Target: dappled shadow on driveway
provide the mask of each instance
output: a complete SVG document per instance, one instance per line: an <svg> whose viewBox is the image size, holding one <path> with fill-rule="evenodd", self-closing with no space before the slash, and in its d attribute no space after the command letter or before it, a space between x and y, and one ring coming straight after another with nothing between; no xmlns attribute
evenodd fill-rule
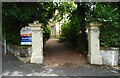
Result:
<svg viewBox="0 0 120 78"><path fill-rule="evenodd" d="M74 78L74 77L76 78L76 76L115 76L119 75L111 72L109 71L111 70L104 69L97 67L87 66L89 65L85 66L81 66L76 68L55 68L57 67L53 68L47 67L43 65L34 64L24 63L21 62L16 58L12 55L8 54L7 55L3 55L3 76L43 76L42 78L44 78L44 76L60 76L63 78L62 76L71 76L69 77L65 77L68 78ZM60 77L55 77L58 78ZM2 77L4 78L6 77Z"/></svg>
<svg viewBox="0 0 120 78"><path fill-rule="evenodd" d="M67 65L71 66L69 65L75 66L79 66L87 64L87 60L83 55L83 54L78 51L77 51L74 49L70 48L66 46L62 43L57 42L60 40L56 39L51 38L51 39L48 40L44 46L44 55L45 53L44 65L48 66L49 67L64 66L69 66Z"/></svg>
<svg viewBox="0 0 120 78"><path fill-rule="evenodd" d="M3 55L3 66L2 64L3 68L3 76L48 76L46 75L50 76L49 75L53 76L57 76L54 74L50 74L52 70L47 71L49 70L43 67L45 66L41 65L35 64L24 63L19 60L14 56L10 54L6 54L8 55Z"/></svg>

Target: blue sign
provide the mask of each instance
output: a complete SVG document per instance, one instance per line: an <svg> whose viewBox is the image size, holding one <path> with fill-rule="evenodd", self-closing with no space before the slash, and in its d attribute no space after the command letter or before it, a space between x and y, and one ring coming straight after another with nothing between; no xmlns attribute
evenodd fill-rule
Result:
<svg viewBox="0 0 120 78"><path fill-rule="evenodd" d="M21 45L31 45L32 43L32 33L29 27L23 27L21 30L20 36L21 40Z"/></svg>
<svg viewBox="0 0 120 78"><path fill-rule="evenodd" d="M21 36L21 45L31 45L32 39L32 37L30 36Z"/></svg>
<svg viewBox="0 0 120 78"><path fill-rule="evenodd" d="M31 42L31 36L22 36L21 39L22 42Z"/></svg>

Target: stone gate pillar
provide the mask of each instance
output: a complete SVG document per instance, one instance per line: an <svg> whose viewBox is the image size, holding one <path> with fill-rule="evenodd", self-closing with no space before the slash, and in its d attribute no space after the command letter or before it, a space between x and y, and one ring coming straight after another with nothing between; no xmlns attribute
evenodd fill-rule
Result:
<svg viewBox="0 0 120 78"><path fill-rule="evenodd" d="M39 21L34 21L34 23L31 23L27 24L31 27L32 35L32 55L30 61L30 63L42 64L43 62L43 29L41 27L41 23L40 25Z"/></svg>
<svg viewBox="0 0 120 78"><path fill-rule="evenodd" d="M88 59L91 65L92 64L96 64L101 65L102 63L102 57L100 53L100 46L99 33L100 33L99 28L102 24L100 23L90 23L88 27Z"/></svg>

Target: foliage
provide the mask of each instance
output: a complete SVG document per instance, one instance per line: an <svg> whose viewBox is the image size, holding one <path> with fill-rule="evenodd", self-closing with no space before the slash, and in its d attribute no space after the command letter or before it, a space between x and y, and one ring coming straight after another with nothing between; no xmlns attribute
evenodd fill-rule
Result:
<svg viewBox="0 0 120 78"><path fill-rule="evenodd" d="M60 38L62 40L75 46L79 46L86 47L87 43L87 39L85 31L86 29L86 23L94 22L99 22L103 24L103 25L101 28L100 38L101 42L101 46L120 46L120 33L119 28L120 30L119 16L118 3L113 3L109 2L103 3L96 3L96 7L93 11L93 3L85 3L75 2L77 3L71 2L62 2L58 3L46 2L40 2L37 4L39 8L38 13L38 21L39 19L40 23L43 23L44 27L44 39L45 41L48 37L49 39L50 31L47 26L50 19L54 19L51 21L53 21L57 22L62 20L64 17L64 15L68 14L68 17L69 21L62 25L62 34ZM29 3L23 2L25 3L19 2L21 3L17 3L11 2L13 3L9 3L5 2L7 3L2 3L2 12L3 28L6 33L7 42L11 43L18 44L20 43L19 34L20 34L19 32L22 27L27 25L29 23L34 22L32 21L36 19L36 3ZM55 11L58 10L58 12L55 16ZM76 6L77 4L77 8ZM15 31L12 31L13 30Z"/></svg>
<svg viewBox="0 0 120 78"><path fill-rule="evenodd" d="M111 47L116 46L120 46L120 38L119 34L120 36L120 30L119 32L120 27L120 23L118 22L120 14L119 16L119 10L118 8L119 6L117 2L116 3L114 2L110 3L112 2L101 3L103 2L99 3L96 3L96 7L94 11L94 18L93 15L93 8L89 9L86 19L87 19L86 22L99 22L103 24L100 28L101 28L100 36L101 46L106 46L104 47L113 46ZM90 8L93 4L91 3L87 5L89 6Z"/></svg>
<svg viewBox="0 0 120 78"><path fill-rule="evenodd" d="M43 38L44 44L47 40L48 38L49 40L51 32L48 26L47 26L43 28Z"/></svg>
<svg viewBox="0 0 120 78"><path fill-rule="evenodd" d="M117 3L97 3L96 11L96 15L97 19L96 18L97 21L102 23L103 25L101 28L100 41L101 39L101 46L106 46L104 47L110 46L114 47L115 46L120 46L120 30L119 32L120 27L120 23L118 22L119 18L119 12L118 8Z"/></svg>
<svg viewBox="0 0 120 78"><path fill-rule="evenodd" d="M37 3L22 2L16 3L18 2L13 2L9 3L5 2L6 3L2 3L2 14L3 24L3 28L4 30L2 31L4 36L4 32L6 33L6 37L7 43L18 44L20 44L20 39L19 37L21 28L25 26L28 26L28 23L32 23L34 19L35 21L37 17L39 18L37 19L41 22L39 23L43 23L44 27L43 28L46 34L45 35L47 35L43 37L48 38L49 33L48 32L46 33L46 31L49 19L53 16L55 9L55 7L53 3L46 2L46 3L41 2L36 4ZM39 9L38 12L38 16L36 16L37 15L36 12L36 6L37 4Z"/></svg>
<svg viewBox="0 0 120 78"><path fill-rule="evenodd" d="M104 4L106 3L101 3L100 5L99 3L97 9L98 13L97 13L99 20L103 23L103 27L101 27L101 34L100 38L101 42L101 46L107 46L105 47L109 46L116 47L114 46L119 46L120 48L120 30L119 32L120 27L120 23L118 22L119 18L119 12L117 11L119 11L116 3L110 3ZM102 9L104 10L99 10Z"/></svg>
<svg viewBox="0 0 120 78"><path fill-rule="evenodd" d="M120 23L118 22L119 18L119 16L118 3L109 3L111 2L103 3L96 3L96 9L95 7L93 11L93 4L95 3L80 3L76 2L77 6L77 11L76 9L72 10L71 15L69 21L70 22L65 23L62 27L62 34L60 39L67 42L72 43L70 44L75 43L75 45L78 41L79 43L78 47L80 45L82 45L87 48L87 36L85 35L86 25L85 25L86 23L95 22L99 22L103 24L101 28L100 38L101 44L101 46L120 46L120 30L119 32L120 27ZM87 20L84 20L85 19Z"/></svg>
<svg viewBox="0 0 120 78"><path fill-rule="evenodd" d="M56 11L58 11L58 13L56 14L54 14L53 21L57 21L58 22L62 20L63 20L65 15L68 15L67 19L68 17L68 20L71 15L71 12L76 9L76 7L74 3L75 2L57 2L59 3L54 3L56 7Z"/></svg>
<svg viewBox="0 0 120 78"><path fill-rule="evenodd" d="M69 21L63 24L61 30L62 28L62 34L60 36L60 41L62 41L67 42L68 36L69 32L70 34L71 22Z"/></svg>
<svg viewBox="0 0 120 78"><path fill-rule="evenodd" d="M76 26L72 26L75 25L70 21L65 23L62 25L62 33L60 37L60 40L66 42L66 43L75 47L77 45L78 35L77 31L78 29L77 24Z"/></svg>
<svg viewBox="0 0 120 78"><path fill-rule="evenodd" d="M69 22L66 22L66 23L62 25L62 33L60 37L60 41L61 40L70 44L71 45L73 46L71 47L78 47L82 50L87 50L87 47L85 46L89 46L87 44L87 37L85 31L86 27L85 29L85 10L84 6L86 6L86 4L84 3L75 3L77 4L77 8L73 10L72 9L71 15L69 19Z"/></svg>
<svg viewBox="0 0 120 78"><path fill-rule="evenodd" d="M62 31L61 38L59 38L66 42L74 46L78 45L77 44L78 36L79 36L80 26L80 17L77 15L79 14L78 11L73 11L75 12L70 19L71 20L62 25Z"/></svg>

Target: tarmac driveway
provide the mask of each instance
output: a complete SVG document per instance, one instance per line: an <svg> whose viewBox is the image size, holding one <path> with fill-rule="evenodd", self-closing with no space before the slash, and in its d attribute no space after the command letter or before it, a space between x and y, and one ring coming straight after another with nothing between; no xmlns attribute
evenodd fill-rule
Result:
<svg viewBox="0 0 120 78"><path fill-rule="evenodd" d="M26 63L26 64L21 62L16 58L12 55L8 54L7 55L3 55L3 76L118 76L118 75L120 76L118 72L114 69L108 68L110 67L106 68L102 68L98 66L89 66L91 65L77 67L73 68L60 68L54 67L56 68L50 68L46 67L43 65L39 65ZM115 72L112 72L113 71Z"/></svg>

